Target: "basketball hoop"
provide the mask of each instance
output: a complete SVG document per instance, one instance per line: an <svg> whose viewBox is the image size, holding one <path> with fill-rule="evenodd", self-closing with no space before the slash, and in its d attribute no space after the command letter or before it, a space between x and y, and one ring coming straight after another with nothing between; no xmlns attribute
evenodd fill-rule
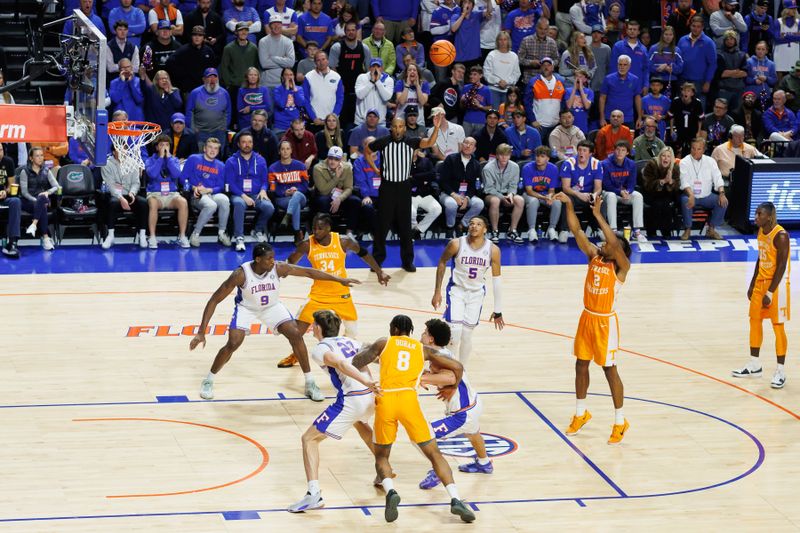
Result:
<svg viewBox="0 0 800 533"><path fill-rule="evenodd" d="M119 160L121 171L126 174L139 171L144 169L144 162L141 155L141 148L155 139L161 131L161 127L155 123L140 121L117 121L108 123L108 133L111 138Z"/></svg>

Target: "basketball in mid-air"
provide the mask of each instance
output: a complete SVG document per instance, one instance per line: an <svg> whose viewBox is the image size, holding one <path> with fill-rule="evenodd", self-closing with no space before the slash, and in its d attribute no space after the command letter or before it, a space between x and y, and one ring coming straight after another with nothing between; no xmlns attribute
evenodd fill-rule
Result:
<svg viewBox="0 0 800 533"><path fill-rule="evenodd" d="M456 54L455 46L450 41L444 40L438 40L431 45L430 52L430 57L432 62L436 65L442 67L449 66L455 60Z"/></svg>

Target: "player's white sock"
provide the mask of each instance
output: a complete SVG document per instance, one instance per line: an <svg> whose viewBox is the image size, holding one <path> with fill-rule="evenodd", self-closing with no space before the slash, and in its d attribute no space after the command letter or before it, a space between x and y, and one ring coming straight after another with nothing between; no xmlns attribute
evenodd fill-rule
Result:
<svg viewBox="0 0 800 533"><path fill-rule="evenodd" d="M478 457L477 460L478 464L486 466L484 465L491 463L491 461L488 457L484 457L482 458Z"/></svg>
<svg viewBox="0 0 800 533"><path fill-rule="evenodd" d="M784 364L777 364L777 366L776 370L783 374L785 373Z"/></svg>
<svg viewBox="0 0 800 533"><path fill-rule="evenodd" d="M621 409L615 409L615 425L620 425L624 424L625 420L622 407Z"/></svg>
<svg viewBox="0 0 800 533"><path fill-rule="evenodd" d="M108 229L107 232L109 237L114 238L115 230L113 229Z"/></svg>
<svg viewBox="0 0 800 533"><path fill-rule="evenodd" d="M317 480L310 480L312 481L308 481L308 492L313 495L319 493L320 491L319 481Z"/></svg>
<svg viewBox="0 0 800 533"><path fill-rule="evenodd" d="M218 229L218 235L222 235L225 234L225 230L223 229Z"/></svg>
<svg viewBox="0 0 800 533"><path fill-rule="evenodd" d="M580 417L584 415L586 410L585 401L585 399L576 399L576 416Z"/></svg>
<svg viewBox="0 0 800 533"><path fill-rule="evenodd" d="M448 493L451 498L460 499L457 488L455 484L456 483L452 483L445 486L445 487Z"/></svg>
<svg viewBox="0 0 800 533"><path fill-rule="evenodd" d="M206 379L213 383L214 381L215 375L213 372L209 372Z"/></svg>
<svg viewBox="0 0 800 533"><path fill-rule="evenodd" d="M139 229L139 238L142 239L146 239L146 231L145 229L141 229L140 231Z"/></svg>
<svg viewBox="0 0 800 533"><path fill-rule="evenodd" d="M393 482L391 478L384 478L381 483L384 489L387 493L391 490L393 490Z"/></svg>
<svg viewBox="0 0 800 533"><path fill-rule="evenodd" d="M308 373L304 373L305 382L306 384L313 383L314 381L313 376L311 372L306 372Z"/></svg>
<svg viewBox="0 0 800 533"><path fill-rule="evenodd" d="M754 370L761 368L760 358L751 356L750 361L750 367L753 371Z"/></svg>

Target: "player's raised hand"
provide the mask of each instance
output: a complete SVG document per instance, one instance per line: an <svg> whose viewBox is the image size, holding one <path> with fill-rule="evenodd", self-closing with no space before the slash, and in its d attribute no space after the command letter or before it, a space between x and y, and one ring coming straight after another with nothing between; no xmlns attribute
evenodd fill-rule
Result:
<svg viewBox="0 0 800 533"><path fill-rule="evenodd" d="M353 278L345 278L340 281L340 282L343 286L344 285L348 287L352 287L354 285L361 284L361 281L357 279Z"/></svg>
<svg viewBox="0 0 800 533"><path fill-rule="evenodd" d="M381 270L379 270L376 274L381 285L387 286L389 281L391 278L391 276L385 273Z"/></svg>
<svg viewBox="0 0 800 533"><path fill-rule="evenodd" d="M201 333L198 333L190 342L190 351L195 349L198 345L202 343L204 349L206 345L206 342L205 335Z"/></svg>
<svg viewBox="0 0 800 533"><path fill-rule="evenodd" d="M433 297L431 301L432 306L435 310L438 309L441 304L442 298L441 294L440 292L436 292Z"/></svg>
<svg viewBox="0 0 800 533"><path fill-rule="evenodd" d="M602 198L602 194L597 193L592 195L594 201L590 202L593 214L598 215L601 213Z"/></svg>

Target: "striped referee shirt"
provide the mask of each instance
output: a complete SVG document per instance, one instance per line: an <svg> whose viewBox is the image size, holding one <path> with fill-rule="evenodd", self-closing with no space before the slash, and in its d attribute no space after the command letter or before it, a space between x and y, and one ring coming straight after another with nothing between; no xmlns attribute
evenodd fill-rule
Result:
<svg viewBox="0 0 800 533"><path fill-rule="evenodd" d="M410 138L405 136L399 141L394 140L392 136L390 135L379 138L368 145L373 152L382 151L381 164L381 171L382 179L386 181L398 183L403 182L410 178L414 152L420 146L421 138Z"/></svg>

